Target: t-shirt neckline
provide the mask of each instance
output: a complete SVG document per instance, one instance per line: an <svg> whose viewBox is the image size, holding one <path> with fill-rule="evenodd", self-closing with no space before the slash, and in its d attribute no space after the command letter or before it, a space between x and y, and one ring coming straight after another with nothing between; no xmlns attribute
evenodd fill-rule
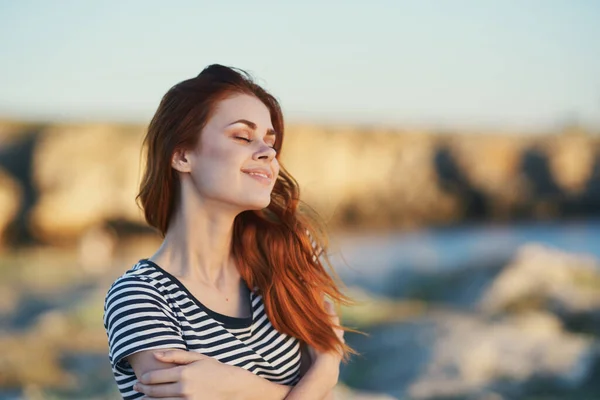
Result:
<svg viewBox="0 0 600 400"><path fill-rule="evenodd" d="M189 296L190 299L201 309L212 318L221 323L226 327L235 328L246 328L251 326L253 321L253 293L247 287L247 286L244 282L243 285L248 291L250 314L248 317L234 317L222 314L212 310L206 306L195 297L180 280L154 262L146 258L139 260L141 262L149 265L160 272L167 277Z"/></svg>

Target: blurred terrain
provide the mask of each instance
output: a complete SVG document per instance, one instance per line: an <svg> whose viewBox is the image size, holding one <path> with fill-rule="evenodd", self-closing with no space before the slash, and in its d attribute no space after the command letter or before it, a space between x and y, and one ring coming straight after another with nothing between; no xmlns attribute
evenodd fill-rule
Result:
<svg viewBox="0 0 600 400"><path fill-rule="evenodd" d="M369 128L293 125L286 131L282 153L282 163L300 182L304 201L320 211L333 229L392 229L454 224L470 221L505 221L581 217L600 214L600 136L575 128L543 134L522 134L518 132L444 133ZM144 126L99 124L69 125L32 125L6 121L0 123L0 228L3 242L13 245L24 243L72 244L90 230L110 228L120 235L146 230L142 216L134 201L141 172L141 146L144 133Z"/></svg>
<svg viewBox="0 0 600 400"><path fill-rule="evenodd" d="M598 346L600 325L600 135L574 127L536 134L513 132L429 132L371 127L292 125L286 131L281 162L301 184L302 199L325 217L333 233L332 253L337 269L359 306L344 310L343 321L368 333L369 337L347 334L347 341L363 355L343 367L337 399L513 400L600 399L600 368ZM141 173L141 148L144 126L108 124L36 124L0 120L0 386L1 399L119 399L108 362L106 335L102 326L102 304L109 284L134 263L155 251L161 240L146 226L134 200Z"/></svg>

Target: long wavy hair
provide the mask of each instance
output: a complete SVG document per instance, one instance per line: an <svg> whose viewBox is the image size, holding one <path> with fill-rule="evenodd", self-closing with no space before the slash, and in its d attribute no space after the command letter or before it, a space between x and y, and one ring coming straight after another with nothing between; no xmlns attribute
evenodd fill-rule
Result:
<svg viewBox="0 0 600 400"><path fill-rule="evenodd" d="M275 145L280 171L271 194L270 204L265 209L242 212L235 217L231 251L241 276L250 289L257 287L263 297L266 313L277 330L297 338L320 352L338 351L345 363L356 352L337 337L333 328L356 332L352 329L334 324L324 306L324 298L330 298L336 307L355 303L337 288L342 283L332 266L327 255L328 240L324 222L313 209L300 200L300 190L297 182L281 163L280 158L284 141L284 121L279 103L273 96L253 81L250 75L242 70L215 64L207 67L196 77L178 83L165 94L148 128L143 147L146 151L146 163L137 200L149 225L157 229L164 238L179 202L180 184L176 171L171 168L171 157L177 149L192 149L197 145L201 132L220 101L234 94L250 94L262 101L269 110L273 127L279 135Z"/></svg>

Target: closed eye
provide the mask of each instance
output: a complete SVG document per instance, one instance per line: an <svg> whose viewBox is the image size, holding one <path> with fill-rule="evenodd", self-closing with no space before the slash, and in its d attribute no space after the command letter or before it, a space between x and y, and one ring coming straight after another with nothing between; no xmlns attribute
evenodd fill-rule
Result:
<svg viewBox="0 0 600 400"><path fill-rule="evenodd" d="M236 137L238 136L234 137L234 139L242 140L248 142L248 143L252 143L253 141L254 140L243 137ZM269 146L270 148L275 149L275 147L273 146Z"/></svg>

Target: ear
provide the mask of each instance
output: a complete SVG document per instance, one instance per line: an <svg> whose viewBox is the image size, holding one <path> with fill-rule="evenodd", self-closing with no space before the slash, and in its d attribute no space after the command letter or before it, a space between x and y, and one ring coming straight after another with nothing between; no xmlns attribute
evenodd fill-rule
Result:
<svg viewBox="0 0 600 400"><path fill-rule="evenodd" d="M191 167L190 158L188 152L184 150L176 150L173 155L171 161L171 167L180 172L191 172Z"/></svg>

